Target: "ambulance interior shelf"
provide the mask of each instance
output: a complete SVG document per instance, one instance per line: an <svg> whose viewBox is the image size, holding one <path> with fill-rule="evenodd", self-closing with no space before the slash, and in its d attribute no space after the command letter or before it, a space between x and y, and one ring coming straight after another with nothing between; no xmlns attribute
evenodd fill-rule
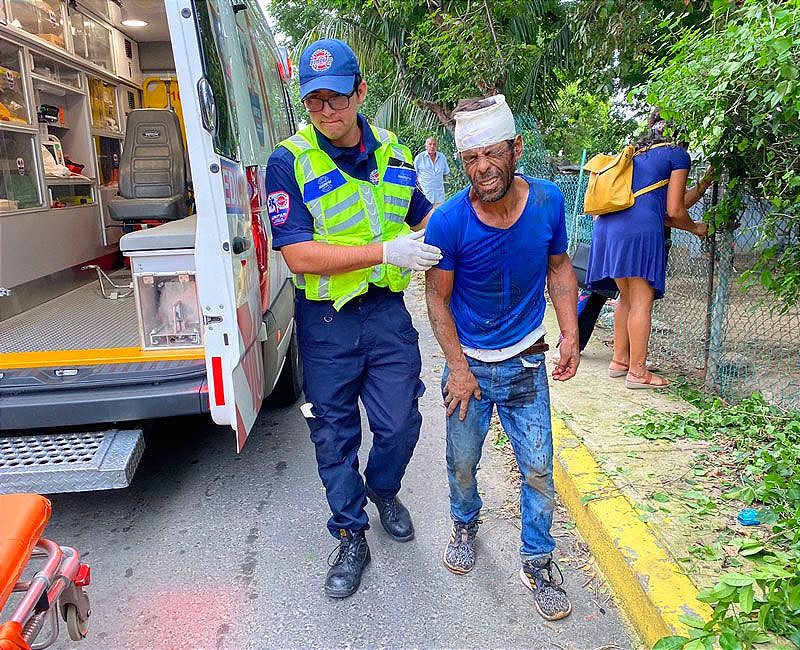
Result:
<svg viewBox="0 0 800 650"><path fill-rule="evenodd" d="M42 195L38 179L37 160L39 156L35 148L35 139L33 134L21 132L0 130L0 211L8 212L17 210L42 207Z"/></svg>
<svg viewBox="0 0 800 650"><path fill-rule="evenodd" d="M48 135L42 139L42 157L50 207L55 208L94 204L94 194L93 190L94 180L81 174L84 165L75 163L64 156L61 144L58 138L52 135Z"/></svg>
<svg viewBox="0 0 800 650"><path fill-rule="evenodd" d="M34 84L36 113L42 146L41 155L45 180L47 206L51 208L61 208L96 205L97 197L92 162L92 146L86 117L88 100L85 94L77 88L34 75ZM41 61L39 69L40 73L45 62ZM56 67L47 67L50 74ZM54 62L48 62L50 66L55 66Z"/></svg>
<svg viewBox="0 0 800 650"><path fill-rule="evenodd" d="M24 88L24 81L21 75L20 58L20 48L5 41L0 41L0 122L6 122L16 124L30 124Z"/></svg>
<svg viewBox="0 0 800 650"><path fill-rule="evenodd" d="M98 178L101 188L117 188L119 183L119 171L122 146L121 136L104 136L95 134L93 138L99 174Z"/></svg>
<svg viewBox="0 0 800 650"><path fill-rule="evenodd" d="M81 206L89 206L94 204L94 186L92 179L85 179L89 182L77 182L73 179L59 179L54 182L48 179L47 184L48 196L51 208L63 208Z"/></svg>
<svg viewBox="0 0 800 650"><path fill-rule="evenodd" d="M112 133L120 133L121 129L118 120L118 108L116 92L116 86L103 80L90 77L88 81L92 128Z"/></svg>
<svg viewBox="0 0 800 650"><path fill-rule="evenodd" d="M65 29L62 3L58 0L28 0L24 2L20 1L11 3L10 7L11 11L10 22L13 26L20 28L62 49L66 48Z"/></svg>
<svg viewBox="0 0 800 650"><path fill-rule="evenodd" d="M68 87L77 91L82 91L83 87L82 80L82 76L79 70L72 68L54 60L34 52L30 52L33 65L32 74L32 78L41 84L46 84L49 82Z"/></svg>
<svg viewBox="0 0 800 650"><path fill-rule="evenodd" d="M71 6L69 10L70 25L73 38L73 45L76 55L112 72L113 70L113 60L111 40L111 32L88 15L81 13Z"/></svg>

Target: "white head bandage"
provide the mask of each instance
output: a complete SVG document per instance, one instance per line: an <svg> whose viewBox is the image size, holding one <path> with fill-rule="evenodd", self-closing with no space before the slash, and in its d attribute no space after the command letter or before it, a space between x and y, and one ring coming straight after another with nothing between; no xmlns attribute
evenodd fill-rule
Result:
<svg viewBox="0 0 800 650"><path fill-rule="evenodd" d="M457 150L461 152L473 148L489 146L516 137L516 131L514 117L506 102L504 95L496 95L486 99L493 104L477 110L458 112L453 115L455 122L455 139Z"/></svg>

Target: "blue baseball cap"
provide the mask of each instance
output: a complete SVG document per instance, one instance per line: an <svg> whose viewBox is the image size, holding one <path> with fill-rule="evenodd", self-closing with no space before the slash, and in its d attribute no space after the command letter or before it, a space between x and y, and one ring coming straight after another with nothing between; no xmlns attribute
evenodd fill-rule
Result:
<svg viewBox="0 0 800 650"><path fill-rule="evenodd" d="M318 90L328 90L342 94L348 94L353 91L356 75L360 75L360 69L358 61L352 49L343 41L336 39L321 39L307 46L300 56L299 67L300 95L302 99L312 92Z"/></svg>

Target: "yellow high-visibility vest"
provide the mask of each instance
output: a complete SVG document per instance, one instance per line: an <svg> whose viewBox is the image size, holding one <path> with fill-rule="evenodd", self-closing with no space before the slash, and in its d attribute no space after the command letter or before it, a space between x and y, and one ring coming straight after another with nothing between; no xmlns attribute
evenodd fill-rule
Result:
<svg viewBox="0 0 800 650"><path fill-rule="evenodd" d="M294 154L295 177L306 205L314 220L314 240L332 244L355 246L391 240L412 231L405 221L416 182L410 150L397 142L396 136L389 131L369 125L380 146L375 152L378 176L377 183L356 179L343 172L319 146L313 125L309 125L279 144ZM370 284L398 291L404 290L410 282L410 270L386 264L380 264L373 267L330 276L309 274L294 275L294 283L311 300L333 300L337 310L353 298L366 292Z"/></svg>

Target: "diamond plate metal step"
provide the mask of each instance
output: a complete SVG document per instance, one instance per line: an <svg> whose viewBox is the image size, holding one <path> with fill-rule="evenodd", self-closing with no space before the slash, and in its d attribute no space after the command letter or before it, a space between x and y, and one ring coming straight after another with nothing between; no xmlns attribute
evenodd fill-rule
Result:
<svg viewBox="0 0 800 650"><path fill-rule="evenodd" d="M128 486L138 465L145 447L142 429L114 430L59 433L44 433L14 437L0 437L0 494L23 492L32 492L44 494L123 488Z"/></svg>

